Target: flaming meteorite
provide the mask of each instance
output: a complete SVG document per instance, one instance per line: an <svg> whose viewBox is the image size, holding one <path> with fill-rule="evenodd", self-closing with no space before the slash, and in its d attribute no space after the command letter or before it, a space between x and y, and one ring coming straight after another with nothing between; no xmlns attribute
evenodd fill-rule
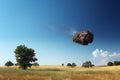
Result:
<svg viewBox="0 0 120 80"><path fill-rule="evenodd" d="M83 45L88 45L88 44L93 42L94 35L90 32L87 30L83 30L85 31L82 31L78 33L74 34L72 39L74 43L75 42Z"/></svg>

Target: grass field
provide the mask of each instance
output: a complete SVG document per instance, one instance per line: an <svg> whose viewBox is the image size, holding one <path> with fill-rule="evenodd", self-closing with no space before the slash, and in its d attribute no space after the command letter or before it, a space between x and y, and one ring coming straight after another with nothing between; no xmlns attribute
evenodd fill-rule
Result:
<svg viewBox="0 0 120 80"><path fill-rule="evenodd" d="M0 80L120 80L120 66L105 67L101 67L85 68L80 67L72 68L64 66L40 66L38 67L32 67L31 69L23 70L16 67L9 67L11 68L4 67L0 67Z"/></svg>

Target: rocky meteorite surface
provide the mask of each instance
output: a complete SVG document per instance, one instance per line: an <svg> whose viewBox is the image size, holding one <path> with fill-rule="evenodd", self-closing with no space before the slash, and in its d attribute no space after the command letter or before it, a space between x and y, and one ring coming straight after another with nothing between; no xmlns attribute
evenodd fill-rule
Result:
<svg viewBox="0 0 120 80"><path fill-rule="evenodd" d="M84 30L78 33L74 34L72 39L74 43L75 42L83 45L88 45L88 44L93 42L94 35L89 31L88 30Z"/></svg>

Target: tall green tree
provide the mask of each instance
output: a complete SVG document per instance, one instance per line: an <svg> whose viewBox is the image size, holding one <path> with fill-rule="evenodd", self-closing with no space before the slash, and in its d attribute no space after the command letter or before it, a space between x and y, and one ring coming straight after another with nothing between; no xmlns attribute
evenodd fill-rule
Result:
<svg viewBox="0 0 120 80"><path fill-rule="evenodd" d="M24 69L28 69L26 68L31 66L31 62L33 62L37 61L37 58L35 58L35 53L34 49L30 48L28 48L24 45L21 45L17 46L17 47L14 52L15 54L16 60L18 64L20 67L20 68Z"/></svg>
<svg viewBox="0 0 120 80"><path fill-rule="evenodd" d="M5 66L9 66L7 67L12 66L15 65L10 61L9 61L5 63Z"/></svg>

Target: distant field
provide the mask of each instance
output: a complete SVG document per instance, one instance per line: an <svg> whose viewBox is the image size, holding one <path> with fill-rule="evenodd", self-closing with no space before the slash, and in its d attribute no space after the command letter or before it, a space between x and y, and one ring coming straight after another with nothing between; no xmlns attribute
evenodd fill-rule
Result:
<svg viewBox="0 0 120 80"><path fill-rule="evenodd" d="M64 66L40 66L38 67L32 67L31 69L23 70L16 67L9 67L11 68L5 67L0 67L0 80L120 80L120 66L105 67L101 67L85 68L80 67L72 68Z"/></svg>

